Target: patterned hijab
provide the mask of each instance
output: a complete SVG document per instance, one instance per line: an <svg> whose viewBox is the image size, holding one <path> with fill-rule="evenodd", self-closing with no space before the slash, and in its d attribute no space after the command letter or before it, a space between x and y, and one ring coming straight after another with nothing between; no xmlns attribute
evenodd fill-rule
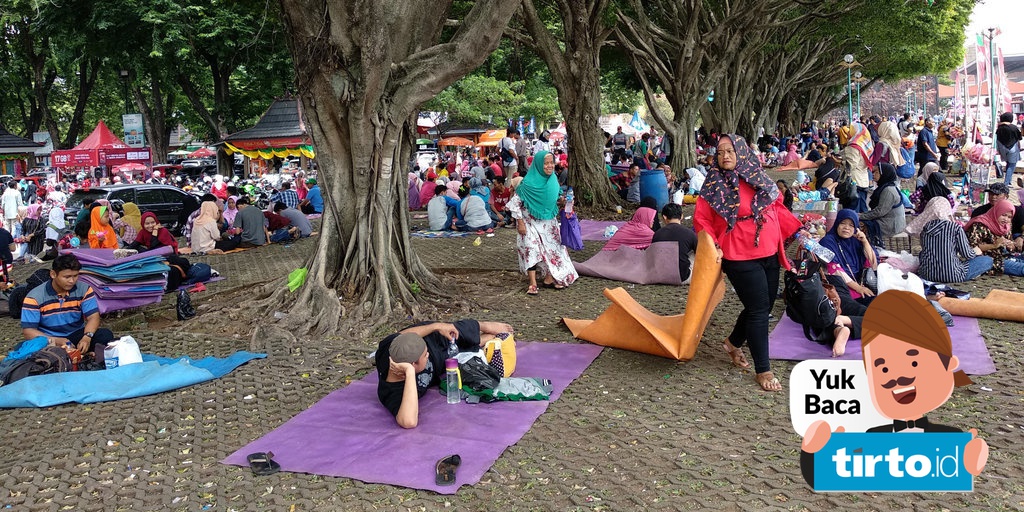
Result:
<svg viewBox="0 0 1024 512"><path fill-rule="evenodd" d="M873 144L869 130L863 124L857 123L851 127L852 134L847 144L856 148L864 159L870 168L870 156L873 150Z"/></svg>
<svg viewBox="0 0 1024 512"><path fill-rule="evenodd" d="M762 169L758 160L752 153L744 138L734 134L722 135L720 142L726 139L731 140L735 148L737 164L735 170L727 171L720 169L717 159L708 172L699 195L705 199L716 213L726 220L729 231L735 226L740 205L739 186L741 180L750 185L755 191L751 205L751 213L759 228L763 223L763 211L777 199L779 192L777 185Z"/></svg>
<svg viewBox="0 0 1024 512"><path fill-rule="evenodd" d="M544 162L550 152L542 151L536 154L526 175L514 191L521 199L532 217L540 220L554 219L558 212L557 200L560 192L560 188L555 173L548 175L544 172Z"/></svg>
<svg viewBox="0 0 1024 512"><path fill-rule="evenodd" d="M905 230L908 234L915 235L920 235L923 231L924 227L932 220L948 220L953 221L953 211L947 197L934 197L927 202L921 214L915 217L912 221L907 224Z"/></svg>

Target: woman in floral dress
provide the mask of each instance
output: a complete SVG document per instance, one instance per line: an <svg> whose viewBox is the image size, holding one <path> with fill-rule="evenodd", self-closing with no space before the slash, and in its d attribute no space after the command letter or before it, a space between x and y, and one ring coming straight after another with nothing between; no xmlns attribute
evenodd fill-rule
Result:
<svg viewBox="0 0 1024 512"><path fill-rule="evenodd" d="M544 287L561 289L576 281L578 275L565 248L561 243L558 219L558 201L560 189L554 171L554 158L548 151L541 151L535 155L530 168L506 206L517 223L517 250L520 270L529 276L528 295L538 295L537 271L541 273Z"/></svg>
<svg viewBox="0 0 1024 512"><path fill-rule="evenodd" d="M998 273L1003 271L1003 260L1014 247L1011 232L1011 224L1015 206L1009 201L1004 199L994 204L992 208L985 213L971 219L964 228L971 246L980 249L984 255L990 256L993 260L993 270Z"/></svg>

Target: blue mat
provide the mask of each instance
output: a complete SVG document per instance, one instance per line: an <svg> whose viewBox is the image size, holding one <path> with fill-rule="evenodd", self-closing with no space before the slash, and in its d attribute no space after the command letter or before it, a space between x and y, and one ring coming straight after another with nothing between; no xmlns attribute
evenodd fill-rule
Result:
<svg viewBox="0 0 1024 512"><path fill-rule="evenodd" d="M31 407L47 407L60 404L75 402L84 404L145 396L181 388L219 378L250 360L264 358L266 354L239 351L226 358L207 357L199 360L193 360L187 357L169 358L143 354L143 362L106 370L59 373L29 377L4 386L0 386L0 408Z"/></svg>

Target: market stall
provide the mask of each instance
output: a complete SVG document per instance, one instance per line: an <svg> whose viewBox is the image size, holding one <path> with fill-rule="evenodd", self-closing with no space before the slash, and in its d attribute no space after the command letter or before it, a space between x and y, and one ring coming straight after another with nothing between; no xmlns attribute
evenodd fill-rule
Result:
<svg viewBox="0 0 1024 512"><path fill-rule="evenodd" d="M110 176L109 169L124 164L133 163L149 167L151 166L151 151L149 147L133 148L126 144L109 130L105 123L101 119L92 133L73 149L56 151L51 155L53 166L66 172L71 169L77 169L90 170L98 167L100 171L96 178Z"/></svg>
<svg viewBox="0 0 1024 512"><path fill-rule="evenodd" d="M257 123L252 127L227 136L222 143L227 154L240 154L246 157L246 173L261 175L268 172L273 172L273 158L300 157L300 169L308 169L310 159L315 159L315 152L311 139L306 130L301 103L297 98L285 97L274 101Z"/></svg>
<svg viewBox="0 0 1024 512"><path fill-rule="evenodd" d="M0 174L4 175L21 176L28 172L30 168L30 163L34 158L35 152L44 145L9 133L4 127L0 126Z"/></svg>

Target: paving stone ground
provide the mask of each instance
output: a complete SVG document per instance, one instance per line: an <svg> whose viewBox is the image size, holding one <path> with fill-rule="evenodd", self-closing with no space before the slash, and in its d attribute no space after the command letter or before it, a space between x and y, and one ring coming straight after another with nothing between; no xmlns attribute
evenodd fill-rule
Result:
<svg viewBox="0 0 1024 512"><path fill-rule="evenodd" d="M987 469L975 482L974 493L873 493L813 494L798 473L799 436L791 431L788 393L759 392L751 373L732 368L719 347L741 307L731 289L714 315L694 360L684 363L608 348L517 443L501 456L479 484L461 489L455 496L336 478L287 473L255 478L248 469L218 464L220 459L285 422L329 393L368 373L376 339L316 339L289 346L223 334L225 323L238 322L223 314L205 313L187 322L173 322L169 294L161 305L107 320L136 336L145 351L164 355L223 356L240 349L266 351L270 357L248 363L221 379L160 395L108 403L0 411L0 509L25 510L432 510L449 507L459 510L1023 510L1024 372L1021 362L1021 325L982 319L981 328L999 371L955 392L950 401L929 417L940 423L977 428L992 448ZM413 240L417 251L456 288L481 303L477 318L507 321L516 327L519 339L574 343L560 317L594 318L608 305L600 290L620 284L586 277L565 291L542 290L540 297L526 297L524 278L517 272L513 230L502 230L473 247L473 238ZM194 296L201 305L237 289L260 284L299 267L315 242L309 239L290 246L273 246L225 256L198 257L229 278ZM639 302L660 314L679 313L685 306L686 287L626 285ZM1020 291L1024 278L986 277L963 287L981 296L994 287ZM19 338L17 322L1 319L4 352ZM786 386L792 363L774 362L773 367ZM574 258L583 260L601 247L590 241ZM36 267L30 265L14 272L22 278Z"/></svg>

